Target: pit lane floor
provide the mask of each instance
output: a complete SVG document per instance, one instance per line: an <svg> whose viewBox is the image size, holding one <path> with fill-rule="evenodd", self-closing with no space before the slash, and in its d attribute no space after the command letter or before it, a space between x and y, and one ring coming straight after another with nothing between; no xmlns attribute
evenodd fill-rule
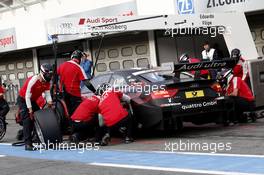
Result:
<svg viewBox="0 0 264 175"><path fill-rule="evenodd" d="M227 174L245 174L264 174L264 119L260 119L257 123L250 123L227 127L218 126L213 124L201 126L188 125L182 132L168 135L166 136L160 133L148 133L142 134L137 138L135 143L126 145L121 143L120 139L114 138L111 146L105 147L100 147L99 150L88 150L83 153L83 149L75 150L55 150L28 152L24 151L23 147L13 147L8 144L14 142L16 133L19 128L14 122L12 111L8 117L8 129L5 137L0 143L0 175L15 174L67 174ZM198 147L191 147L190 144L203 146L203 150ZM221 145L219 149L215 149L215 145ZM180 149L180 143L184 146Z"/></svg>

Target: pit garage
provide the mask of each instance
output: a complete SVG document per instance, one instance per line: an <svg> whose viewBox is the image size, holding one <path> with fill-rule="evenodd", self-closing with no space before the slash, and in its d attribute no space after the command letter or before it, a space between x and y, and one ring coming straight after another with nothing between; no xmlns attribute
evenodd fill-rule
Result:
<svg viewBox="0 0 264 175"><path fill-rule="evenodd" d="M111 71L123 69L127 69L137 67L150 67L150 54L149 47L148 32L135 32L133 33L127 33L116 35L106 36L103 41L103 44L96 67L96 73L100 74L107 71ZM100 40L91 40L91 45L93 56L93 60L95 60Z"/></svg>

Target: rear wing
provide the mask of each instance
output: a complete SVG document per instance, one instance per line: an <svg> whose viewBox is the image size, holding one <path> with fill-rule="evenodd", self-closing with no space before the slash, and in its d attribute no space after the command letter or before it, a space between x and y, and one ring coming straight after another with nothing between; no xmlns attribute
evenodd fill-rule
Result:
<svg viewBox="0 0 264 175"><path fill-rule="evenodd" d="M232 68L237 64L239 59L238 59L225 58L221 60L209 61L203 61L195 63L183 63L175 64L174 67L174 72L183 72L194 71L210 69L215 69L228 68Z"/></svg>

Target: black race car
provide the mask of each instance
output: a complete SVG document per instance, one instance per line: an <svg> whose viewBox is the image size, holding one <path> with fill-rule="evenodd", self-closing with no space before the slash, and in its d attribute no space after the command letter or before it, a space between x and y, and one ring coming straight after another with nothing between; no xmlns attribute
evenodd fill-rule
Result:
<svg viewBox="0 0 264 175"><path fill-rule="evenodd" d="M232 102L222 94L222 90L217 80L210 80L197 77L189 73L191 71L197 71L205 69L218 69L226 67L232 68L238 60L228 59L214 62L207 61L198 63L184 63L174 65L174 69L170 72L166 69L161 68L149 69L141 69L139 68L127 70L122 70L110 72L96 76L91 81L96 88L103 83L110 83L115 90L124 92L132 98L132 106L134 122L137 128L144 129L153 128L163 130L181 129L183 126L183 122L191 122L195 124L202 124L214 122L227 122L228 113L233 111L233 107ZM55 101L56 110L48 109L40 110L34 113L35 119L35 127L38 137L42 143L54 142L61 142L63 133L68 130L68 121L70 120L65 103L57 94ZM84 88L82 92L83 97L93 94Z"/></svg>
<svg viewBox="0 0 264 175"><path fill-rule="evenodd" d="M92 84L96 87L105 82L111 84L114 89L122 92L128 95L132 98L132 106L134 114L135 123L138 128L152 128L164 130L165 129L181 129L183 126L182 122L191 122L195 124L202 124L214 122L225 122L225 118L228 106L228 100L223 97L221 86L214 80L209 80L201 78L197 79L192 74L185 72L180 72L177 78L166 70L161 68L157 68L155 69L137 69L121 70L110 72L96 76L92 81ZM87 89L82 92L89 96L89 91Z"/></svg>

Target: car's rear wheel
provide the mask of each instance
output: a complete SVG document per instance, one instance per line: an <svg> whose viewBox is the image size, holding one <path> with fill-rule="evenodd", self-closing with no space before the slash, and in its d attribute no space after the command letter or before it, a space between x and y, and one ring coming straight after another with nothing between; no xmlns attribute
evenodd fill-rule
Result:
<svg viewBox="0 0 264 175"><path fill-rule="evenodd" d="M52 109L44 109L42 110L36 111L34 114L35 122L35 126L36 132L38 136L41 143L46 143L44 144L51 143L57 143L62 141L62 137L59 124L58 123L57 117L55 113Z"/></svg>

